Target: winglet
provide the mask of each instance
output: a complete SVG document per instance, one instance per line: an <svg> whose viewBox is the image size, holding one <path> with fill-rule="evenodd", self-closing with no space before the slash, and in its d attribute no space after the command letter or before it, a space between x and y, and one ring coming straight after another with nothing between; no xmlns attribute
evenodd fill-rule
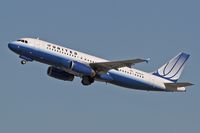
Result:
<svg viewBox="0 0 200 133"><path fill-rule="evenodd" d="M148 62L152 59L148 58L144 61L147 63L150 63Z"/></svg>

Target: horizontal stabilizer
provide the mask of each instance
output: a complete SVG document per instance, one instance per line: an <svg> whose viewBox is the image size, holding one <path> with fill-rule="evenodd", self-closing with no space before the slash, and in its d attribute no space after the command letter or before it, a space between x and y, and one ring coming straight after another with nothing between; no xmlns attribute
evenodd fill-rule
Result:
<svg viewBox="0 0 200 133"><path fill-rule="evenodd" d="M193 85L192 83L186 82L182 82L178 83L164 83L166 87L167 90L172 91L185 91L185 87Z"/></svg>

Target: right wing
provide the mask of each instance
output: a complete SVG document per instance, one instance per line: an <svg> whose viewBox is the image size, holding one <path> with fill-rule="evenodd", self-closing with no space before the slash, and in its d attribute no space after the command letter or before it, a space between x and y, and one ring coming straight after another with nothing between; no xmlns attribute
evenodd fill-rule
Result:
<svg viewBox="0 0 200 133"><path fill-rule="evenodd" d="M123 67L132 67L130 66L134 65L138 63L147 62L150 60L148 59L134 59L132 60L128 60L116 61L106 62L90 63L90 65L94 70L101 71L107 71L111 69L117 69Z"/></svg>

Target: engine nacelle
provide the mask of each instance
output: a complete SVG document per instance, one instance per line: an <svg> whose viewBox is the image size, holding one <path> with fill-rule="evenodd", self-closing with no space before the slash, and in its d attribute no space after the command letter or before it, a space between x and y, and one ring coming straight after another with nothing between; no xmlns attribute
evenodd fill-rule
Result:
<svg viewBox="0 0 200 133"><path fill-rule="evenodd" d="M94 77L96 73L95 72L91 67L87 65L76 61L65 60L64 59L61 63L64 68L69 69L75 72L82 74L86 76L89 76Z"/></svg>
<svg viewBox="0 0 200 133"><path fill-rule="evenodd" d="M51 77L62 80L67 81L73 81L74 77L75 76L62 70L58 69L54 67L49 67L47 71L47 74Z"/></svg>
<svg viewBox="0 0 200 133"><path fill-rule="evenodd" d="M72 70L76 72L80 73L86 76L89 76L94 77L96 73L95 72L91 67L82 63L74 61L72 61L71 66L71 70Z"/></svg>

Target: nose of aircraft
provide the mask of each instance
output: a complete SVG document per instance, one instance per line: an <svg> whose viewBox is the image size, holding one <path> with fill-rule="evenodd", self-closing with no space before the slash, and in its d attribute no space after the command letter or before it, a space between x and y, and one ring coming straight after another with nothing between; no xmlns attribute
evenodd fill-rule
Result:
<svg viewBox="0 0 200 133"><path fill-rule="evenodd" d="M11 49L12 49L12 44L10 43L8 43L8 48Z"/></svg>
<svg viewBox="0 0 200 133"><path fill-rule="evenodd" d="M15 51L17 47L17 46L14 42L10 42L9 44L8 42L8 47L10 50Z"/></svg>

